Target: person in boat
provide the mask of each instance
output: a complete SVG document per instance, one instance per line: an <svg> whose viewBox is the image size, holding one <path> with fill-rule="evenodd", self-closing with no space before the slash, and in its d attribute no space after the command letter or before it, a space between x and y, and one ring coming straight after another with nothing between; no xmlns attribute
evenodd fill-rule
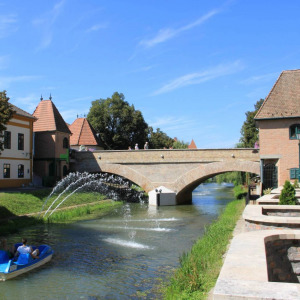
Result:
<svg viewBox="0 0 300 300"><path fill-rule="evenodd" d="M31 257L35 259L39 258L39 249L36 249L33 251L32 247L27 245L27 240L26 238L22 238L22 245L18 247L16 253L17 251L17 257L20 254L27 254L27 253L31 254Z"/></svg>
<svg viewBox="0 0 300 300"><path fill-rule="evenodd" d="M14 257L14 254L15 250L13 246L11 249L10 249L7 244L7 239L3 238L2 237L0 244L0 250L1 250L5 251L10 259Z"/></svg>

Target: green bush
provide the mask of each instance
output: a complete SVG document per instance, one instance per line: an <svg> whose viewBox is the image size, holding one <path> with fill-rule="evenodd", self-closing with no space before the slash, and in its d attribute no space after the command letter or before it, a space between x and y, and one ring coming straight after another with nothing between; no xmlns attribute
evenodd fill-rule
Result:
<svg viewBox="0 0 300 300"><path fill-rule="evenodd" d="M295 179L294 183L294 187L295 189L300 187L298 179Z"/></svg>
<svg viewBox="0 0 300 300"><path fill-rule="evenodd" d="M297 204L297 200L295 196L295 189L293 185L287 180L284 185L280 195L280 199L279 204L282 205L295 205Z"/></svg>
<svg viewBox="0 0 300 300"><path fill-rule="evenodd" d="M236 185L238 186L234 186L234 193L235 199L241 199L245 198L247 194L247 190L244 186L240 185Z"/></svg>
<svg viewBox="0 0 300 300"><path fill-rule="evenodd" d="M263 190L263 195L270 194L271 194L272 189L270 188L266 188L268 189Z"/></svg>

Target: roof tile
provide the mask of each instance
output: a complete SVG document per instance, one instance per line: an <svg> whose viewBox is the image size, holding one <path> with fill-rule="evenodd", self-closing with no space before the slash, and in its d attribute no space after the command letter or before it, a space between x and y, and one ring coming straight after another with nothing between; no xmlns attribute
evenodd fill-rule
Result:
<svg viewBox="0 0 300 300"><path fill-rule="evenodd" d="M254 119L268 119L277 118L300 117L300 70L289 70L287 71L283 71L280 75L266 99L257 113Z"/></svg>
<svg viewBox="0 0 300 300"><path fill-rule="evenodd" d="M51 100L42 100L36 108L33 114L33 116L37 118L38 120L34 123L33 130L34 132L49 131L58 131L67 133L71 134L71 133L67 125L60 114L58 110L54 104Z"/></svg>

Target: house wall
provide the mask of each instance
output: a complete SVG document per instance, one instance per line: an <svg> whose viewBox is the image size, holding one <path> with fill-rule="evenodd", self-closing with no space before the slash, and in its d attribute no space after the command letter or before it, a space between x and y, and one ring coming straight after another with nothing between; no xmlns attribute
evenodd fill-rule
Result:
<svg viewBox="0 0 300 300"><path fill-rule="evenodd" d="M32 180L32 164L33 134L32 130L33 126L33 119L28 118L22 116L14 115L12 119L8 122L6 131L11 131L11 149L5 149L1 152L0 161L0 188L11 187L18 187L29 184ZM18 134L20 133L24 134L24 150L18 150ZM10 164L10 178L4 178L3 175L4 168L4 164ZM18 165L20 164L24 165L24 178L18 178Z"/></svg>
<svg viewBox="0 0 300 300"><path fill-rule="evenodd" d="M34 145L35 143L34 164L34 174L42 178L49 176L49 165L54 162L55 166L55 172L54 176L58 179L63 177L63 168L66 164L68 171L69 169L69 163L62 159L60 155L66 155L68 152L68 148L63 148L63 141L66 137L69 141L69 134L60 132L35 132Z"/></svg>
<svg viewBox="0 0 300 300"><path fill-rule="evenodd" d="M261 120L257 121L259 129L260 157L266 161L269 160L277 161L278 173L278 184L279 186L284 184L285 180L290 180L290 168L299 168L299 141L294 139L290 139L290 135L289 130L290 126L294 124L300 124L300 118L287 118L285 119Z"/></svg>

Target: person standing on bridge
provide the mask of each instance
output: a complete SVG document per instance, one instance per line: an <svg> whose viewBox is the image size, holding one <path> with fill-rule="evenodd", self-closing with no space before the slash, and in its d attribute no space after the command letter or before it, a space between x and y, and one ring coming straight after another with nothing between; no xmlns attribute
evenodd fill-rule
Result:
<svg viewBox="0 0 300 300"><path fill-rule="evenodd" d="M139 150L138 144L135 144L135 150Z"/></svg>
<svg viewBox="0 0 300 300"><path fill-rule="evenodd" d="M147 141L144 146L145 151L146 150L149 149L149 145Z"/></svg>

